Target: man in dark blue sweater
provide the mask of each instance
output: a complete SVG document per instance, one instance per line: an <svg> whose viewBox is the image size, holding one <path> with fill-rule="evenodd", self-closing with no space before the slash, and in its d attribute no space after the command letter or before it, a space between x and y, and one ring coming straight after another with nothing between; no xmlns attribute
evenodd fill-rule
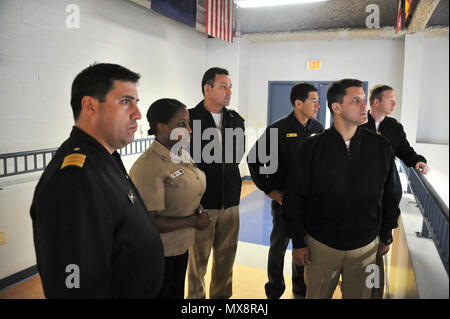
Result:
<svg viewBox="0 0 450 319"><path fill-rule="evenodd" d="M362 82L358 80L346 79L331 84L327 93L328 106L334 117L333 126L322 133L306 139L300 144L299 155L294 162L286 184L283 202L283 213L287 232L293 241L293 259L296 264L305 266L305 277L307 288L306 298L331 298L342 274L342 298L371 298L373 285L368 277L376 263L377 251L382 255L388 252L392 239L392 229L396 228L399 215L398 205L401 198L402 190L394 160L394 154L388 141L383 137L359 126L367 121L367 104Z"/></svg>

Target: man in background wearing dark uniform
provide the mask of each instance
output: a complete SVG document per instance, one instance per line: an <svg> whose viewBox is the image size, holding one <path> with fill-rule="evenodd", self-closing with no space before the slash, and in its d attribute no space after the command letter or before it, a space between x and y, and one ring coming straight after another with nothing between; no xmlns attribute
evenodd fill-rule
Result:
<svg viewBox="0 0 450 319"><path fill-rule="evenodd" d="M188 284L188 299L205 298L205 283L204 279L211 250L213 250L210 290L210 299L228 298L232 297L232 271L237 249L239 230L239 205L242 182L238 165L244 154L244 120L236 111L225 108L230 102L232 92L231 88L232 84L227 69L214 67L207 70L204 75L201 84L204 99L195 108L189 109L190 123L193 132L191 136L191 154L200 169L205 173L207 185L200 204L208 210L211 221L208 227L204 231L196 230L195 244L189 249ZM231 130L238 134L228 134Z"/></svg>
<svg viewBox="0 0 450 319"><path fill-rule="evenodd" d="M393 112L396 105L395 96L393 88L389 86L381 84L373 87L370 92L369 99L371 108L368 114L368 121L361 126L376 132L381 135L387 138L391 144L395 155L402 160L407 167L413 167L417 170L420 170L423 174L427 174L430 169L425 158L423 156L416 153L409 143L402 125L395 119L388 116ZM380 269L380 287L373 290L373 298L380 299L383 297L385 277L383 257L377 254L377 263Z"/></svg>
<svg viewBox="0 0 450 319"><path fill-rule="evenodd" d="M430 169L425 158L423 156L416 153L409 143L402 125L394 118L387 116L391 114L396 106L395 95L392 87L385 85L377 85L371 89L369 99L371 108L368 114L368 122L362 125L362 126L374 131L387 138L390 142L397 157L402 160L407 167L413 167L417 170L421 170L423 174L427 174Z"/></svg>
<svg viewBox="0 0 450 319"><path fill-rule="evenodd" d="M331 84L327 92L328 106L334 118L334 124L322 133L308 138L301 143L298 156L294 161L287 181L283 203L283 214L288 235L292 238L293 246L292 255L296 264L305 266L305 277L307 288L306 298L331 298L342 274L341 290L343 299L367 299L372 297L372 290L375 286L369 278L375 265L377 252L381 255L387 253L392 242L392 229L397 227L397 222L400 212L398 208L402 193L401 185L394 161L394 155L390 144L384 137L359 126L367 121L366 98L361 80L345 79Z"/></svg>
<svg viewBox="0 0 450 319"><path fill-rule="evenodd" d="M41 277L44 292L47 298L151 298L157 295L162 284L164 256L161 240L140 196L125 169L117 150L132 142L141 114L137 106L138 96L136 86L140 75L116 64L94 64L77 75L72 85L71 102L75 123L69 138L61 145L42 175L36 188L30 212L33 222L33 230L38 269Z"/></svg>
<svg viewBox="0 0 450 319"><path fill-rule="evenodd" d="M284 189L291 165L297 153L300 142L312 134L323 131L323 126L314 119L319 109L319 98L316 87L308 83L298 83L291 88L290 100L294 109L290 114L269 126L250 151L247 160L252 179L258 188L263 191L272 201L273 226L270 237L270 246L268 258L268 281L265 285L266 296L271 299L279 299L286 288L283 274L284 260L285 253L290 239L285 232L282 216L282 208ZM265 153L272 151L270 136L270 130L276 130L277 140L273 141L278 143L278 152L276 156L277 167L275 173L269 174L262 172L264 166L268 167L276 163L263 163L258 156L260 147L264 148ZM292 261L292 283L293 293L297 296L306 296L306 287L304 281L304 267L295 265ZM268 159L275 159L271 155Z"/></svg>

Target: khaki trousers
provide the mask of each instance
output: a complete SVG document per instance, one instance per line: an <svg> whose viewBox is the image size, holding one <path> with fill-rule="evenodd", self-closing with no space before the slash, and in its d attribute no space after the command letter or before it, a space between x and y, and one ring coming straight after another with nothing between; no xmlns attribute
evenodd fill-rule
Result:
<svg viewBox="0 0 450 319"><path fill-rule="evenodd" d="M198 299L205 298L205 281L204 279L211 250L213 251L210 289L209 292L210 299L229 298L232 294L232 271L237 249L239 229L239 206L234 206L227 209L217 210L209 210L211 222L207 229L200 231L196 231L194 244L189 250L188 273L188 299Z"/></svg>
<svg viewBox="0 0 450 319"><path fill-rule="evenodd" d="M311 265L305 266L305 280L307 288L306 299L331 299L338 283L341 274L342 276L341 290L343 299L370 299L372 296L372 288L366 284L366 280L371 272L366 272L367 266L376 264L376 255L378 248L379 241L378 236L374 241L367 245L357 249L345 251L332 248L316 240L308 234L305 239L307 245L310 250Z"/></svg>

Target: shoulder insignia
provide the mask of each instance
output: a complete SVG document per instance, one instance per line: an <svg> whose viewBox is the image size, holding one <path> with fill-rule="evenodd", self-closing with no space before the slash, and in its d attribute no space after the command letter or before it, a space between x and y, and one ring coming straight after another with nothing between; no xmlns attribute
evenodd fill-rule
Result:
<svg viewBox="0 0 450 319"><path fill-rule="evenodd" d="M288 133L287 132L286 137L290 138L291 137L297 137L297 133Z"/></svg>
<svg viewBox="0 0 450 319"><path fill-rule="evenodd" d="M81 168L83 167L86 158L86 154L74 153L69 155L68 155L65 157L61 166L60 169L62 169L68 166L77 166Z"/></svg>

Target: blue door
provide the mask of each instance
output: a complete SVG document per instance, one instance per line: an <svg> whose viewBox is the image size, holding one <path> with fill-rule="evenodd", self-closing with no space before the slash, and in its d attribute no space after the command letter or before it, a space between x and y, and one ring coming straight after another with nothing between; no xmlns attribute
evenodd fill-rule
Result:
<svg viewBox="0 0 450 319"><path fill-rule="evenodd" d="M267 125L269 125L292 112L293 108L290 101L290 93L292 86L301 81L269 81L268 104L268 121ZM316 118L326 129L327 118L326 120L327 112L327 100L326 98L328 85L332 82L330 81L306 81L315 86L318 90L320 107ZM368 82L364 82L364 89L367 98L368 95ZM332 123L332 119L330 119L329 123Z"/></svg>

